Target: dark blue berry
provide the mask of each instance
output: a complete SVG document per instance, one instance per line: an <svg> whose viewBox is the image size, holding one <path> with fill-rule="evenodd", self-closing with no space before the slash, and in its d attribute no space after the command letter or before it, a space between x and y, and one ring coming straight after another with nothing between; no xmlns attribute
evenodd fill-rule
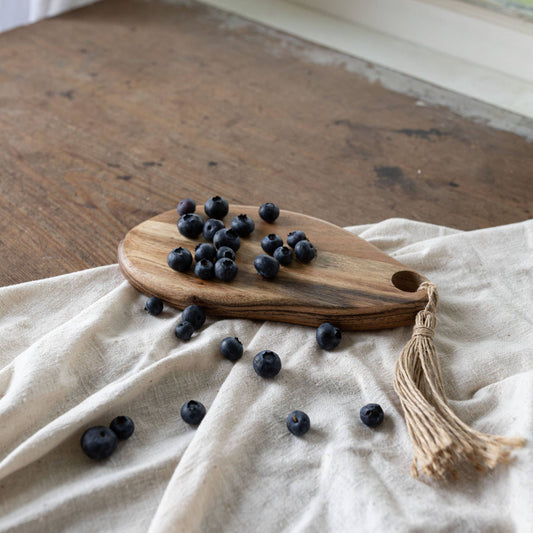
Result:
<svg viewBox="0 0 533 533"><path fill-rule="evenodd" d="M265 221L269 223L273 223L278 217L280 212L279 208L276 204L272 203L265 203L260 206L259 210L259 214L261 218Z"/></svg>
<svg viewBox="0 0 533 533"><path fill-rule="evenodd" d="M170 252L167 257L167 264L173 269L177 271L183 272L187 271L190 267L192 263L193 258L191 253L187 249L182 247L178 247Z"/></svg>
<svg viewBox="0 0 533 533"><path fill-rule="evenodd" d="M162 312L163 308L163 301L160 299L156 297L149 297L146 302L145 306L145 310L149 312L151 315L156 316L160 314Z"/></svg>
<svg viewBox="0 0 533 533"><path fill-rule="evenodd" d="M273 255L274 251L279 247L283 246L283 242L282 238L278 235L273 233L265 236L261 241L261 246L264 251L270 255Z"/></svg>
<svg viewBox="0 0 533 533"><path fill-rule="evenodd" d="M221 246L217 251L216 257L219 259L226 258L230 259L235 260L236 255L234 250L227 246Z"/></svg>
<svg viewBox="0 0 533 533"><path fill-rule="evenodd" d="M209 218L220 219L224 218L228 214L229 206L227 200L219 196L215 196L206 201L204 208L205 212Z"/></svg>
<svg viewBox="0 0 533 533"><path fill-rule="evenodd" d="M297 259L304 263L308 263L314 258L316 254L316 250L314 246L307 240L302 240L297 242L294 248L294 252Z"/></svg>
<svg viewBox="0 0 533 533"><path fill-rule="evenodd" d="M193 304L186 307L183 311L181 317L182 321L187 321L192 324L195 330L201 328L205 322L206 318L205 313L202 308L195 304Z"/></svg>
<svg viewBox="0 0 533 533"><path fill-rule="evenodd" d="M380 405L372 403L368 404L361 408L360 413L360 417L362 422L366 425L373 428L379 426L383 421L384 417L384 413Z"/></svg>
<svg viewBox="0 0 533 533"><path fill-rule="evenodd" d="M129 438L133 434L134 430L134 425L133 421L130 417L126 416L118 416L113 419L110 425L110 429L115 433L119 440L125 440Z"/></svg>
<svg viewBox="0 0 533 533"><path fill-rule="evenodd" d="M215 277L220 280L225 282L229 282L233 280L236 276L238 272L238 268L236 264L232 259L227 258L223 258L217 260L214 267Z"/></svg>
<svg viewBox="0 0 533 533"><path fill-rule="evenodd" d="M206 413L206 409L204 405L196 400L191 400L182 405L180 413L183 420L188 424L192 425L196 425L200 424L204 417Z"/></svg>
<svg viewBox="0 0 533 533"><path fill-rule="evenodd" d="M303 231L297 230L296 231L290 232L287 237L287 244L292 248L294 248L298 241L305 240L307 239L306 235Z"/></svg>
<svg viewBox="0 0 533 533"><path fill-rule="evenodd" d="M279 271L280 266L278 260L268 255L262 254L255 258L254 262L254 266L259 274L263 276L264 278L271 279L275 277Z"/></svg>
<svg viewBox="0 0 533 533"><path fill-rule="evenodd" d="M221 220L210 218L204 224L203 231L203 235L206 240L212 242L214 236L216 232L225 227L223 222Z"/></svg>
<svg viewBox="0 0 533 533"><path fill-rule="evenodd" d="M297 410L290 413L286 421L287 427L290 432L296 436L301 436L308 432L310 428L310 421L309 417L306 413Z"/></svg>
<svg viewBox="0 0 533 533"><path fill-rule="evenodd" d="M117 435L110 429L104 426L97 426L89 428L85 431L81 438L81 447L85 454L92 459L99 460L105 459L111 456L116 449L118 441Z"/></svg>
<svg viewBox="0 0 533 533"><path fill-rule="evenodd" d="M288 247L284 246L280 246L274 251L273 256L280 264L284 266L288 266L292 261L293 256L292 252Z"/></svg>
<svg viewBox="0 0 533 533"><path fill-rule="evenodd" d="M278 374L281 368L281 361L279 355L270 350L263 350L254 357L253 364L253 368L258 375L265 378L273 378Z"/></svg>
<svg viewBox="0 0 533 533"><path fill-rule="evenodd" d="M245 214L241 214L232 219L231 224L231 228L241 237L245 237L249 235L254 231L255 227L255 223L250 217Z"/></svg>
<svg viewBox="0 0 533 533"><path fill-rule="evenodd" d="M241 358L243 354L243 345L240 340L236 337L226 337L221 341L220 346L220 351L224 357L231 361L235 361Z"/></svg>
<svg viewBox="0 0 533 533"><path fill-rule="evenodd" d="M180 216L189 213L194 213L196 208L196 204L195 201L189 198L187 198L180 201L177 206L177 211Z"/></svg>
<svg viewBox="0 0 533 533"><path fill-rule="evenodd" d="M195 261L198 262L203 259L207 259L213 262L213 261L216 256L216 248L212 244L208 243L202 243L197 245L195 249Z"/></svg>
<svg viewBox="0 0 533 533"><path fill-rule="evenodd" d="M237 233L233 229L229 228L225 228L216 232L213 238L213 243L217 249L223 246L231 247L236 253L240 246L240 239Z"/></svg>
<svg viewBox="0 0 533 533"><path fill-rule="evenodd" d="M177 226L180 233L186 237L192 239L197 237L202 233L204 222L202 218L198 215L194 213L188 213L183 215L182 215L178 221Z"/></svg>
<svg viewBox="0 0 533 533"><path fill-rule="evenodd" d="M195 265L194 273L198 277L204 280L211 280L214 276L214 266L212 262L207 259L203 259Z"/></svg>
<svg viewBox="0 0 533 533"><path fill-rule="evenodd" d="M182 340L186 341L190 339L194 332L194 327L190 322L186 321L181 321L175 328L175 333L176 337Z"/></svg>
<svg viewBox="0 0 533 533"><path fill-rule="evenodd" d="M340 330L336 327L331 324L327 322L322 324L317 328L316 333L316 340L320 347L326 350L331 350L337 347L341 341L342 335Z"/></svg>

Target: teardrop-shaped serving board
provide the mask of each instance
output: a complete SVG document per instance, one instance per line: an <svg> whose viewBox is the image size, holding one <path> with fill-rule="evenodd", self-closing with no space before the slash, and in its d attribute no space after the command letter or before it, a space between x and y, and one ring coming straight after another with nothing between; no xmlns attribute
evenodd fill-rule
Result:
<svg viewBox="0 0 533 533"><path fill-rule="evenodd" d="M344 330L365 330L390 328L414 323L415 314L424 307L427 301L426 291L417 289L425 278L362 239L335 225L303 214L282 210L277 220L270 225L258 217L258 207L230 205L229 213L223 220L228 228L232 219L242 213L248 214L255 222L255 231L248 237L242 238L236 259L239 270L236 278L230 283L217 280L204 281L194 275L193 270L183 273L172 270L167 264L167 255L173 249L180 246L187 248L194 255L194 247L205 240L201 234L197 239L189 239L178 233L177 222L179 216L175 210L164 212L140 224L129 231L120 244L118 254L120 268L127 280L142 293L160 298L172 306L182 309L191 304L198 304L211 316L271 320L317 327L324 322L330 322ZM266 234L277 233L285 242L288 232L302 230L317 249L317 255L310 263L304 264L294 259L289 266L281 268L274 280L266 280L255 271L254 258L263 252L259 243Z"/></svg>

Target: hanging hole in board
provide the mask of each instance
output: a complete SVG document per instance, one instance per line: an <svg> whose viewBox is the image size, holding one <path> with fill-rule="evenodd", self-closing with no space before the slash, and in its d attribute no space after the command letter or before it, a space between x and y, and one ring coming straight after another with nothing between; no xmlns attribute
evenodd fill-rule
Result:
<svg viewBox="0 0 533 533"><path fill-rule="evenodd" d="M420 285L424 280L420 275L415 272L405 270L407 271L399 271L393 274L391 280L393 285L398 289L405 292L415 292L419 289Z"/></svg>

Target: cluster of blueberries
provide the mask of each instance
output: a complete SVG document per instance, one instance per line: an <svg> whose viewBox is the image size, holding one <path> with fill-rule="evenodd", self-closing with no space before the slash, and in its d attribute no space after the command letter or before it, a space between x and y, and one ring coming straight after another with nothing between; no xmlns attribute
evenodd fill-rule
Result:
<svg viewBox="0 0 533 533"><path fill-rule="evenodd" d="M117 416L112 421L109 427L103 426L95 426L88 429L84 432L81 438L81 447L85 454L92 459L96 460L100 460L108 458L115 452L119 440L126 440L134 433L134 424L131 418L127 416Z"/></svg>
<svg viewBox="0 0 533 533"><path fill-rule="evenodd" d="M255 230L255 222L246 214L240 214L232 219L230 228L226 228L222 220L228 214L229 206L228 201L220 196L213 196L204 205L204 211L209 218L205 222L201 216L195 213L196 203L191 199L185 199L178 202L177 210L180 217L177 224L179 232L187 238L196 239L201 233L208 242L197 244L194 253L195 264L194 269L195 275L204 280L216 278L226 282L232 281L239 271L235 261L236 253L240 247L240 238L249 236ZM316 250L303 231L297 230L290 233L287 238L288 247L283 245L283 239L273 232L261 239L261 247L267 253L258 255L254 261L255 270L266 279L273 279L279 271L280 265L288 266L293 258L293 252L288 246L293 247L295 258L304 263L309 263L316 255ZM183 247L177 247L168 254L167 263L173 269L180 272L186 272L191 268L193 260L191 252ZM272 223L278 218L280 211L278 206L272 203L264 203L259 209L259 215L266 223Z"/></svg>

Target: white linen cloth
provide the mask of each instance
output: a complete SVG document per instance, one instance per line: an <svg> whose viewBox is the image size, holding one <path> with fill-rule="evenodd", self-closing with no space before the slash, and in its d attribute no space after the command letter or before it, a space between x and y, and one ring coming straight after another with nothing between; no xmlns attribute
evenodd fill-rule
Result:
<svg viewBox="0 0 533 533"><path fill-rule="evenodd" d="M177 340L173 331L180 312L167 307L158 318L144 312L145 297L126 283L114 265L0 289L0 530L32 532L82 531L333 532L533 531L531 442L514 453L516 460L483 476L467 471L458 482L439 482L409 477L412 453L399 402L392 388L395 361L411 333L410 327L374 332L345 332L340 346L329 353L317 347L314 328L266 322L209 318L203 328L187 342ZM454 411L467 423L484 432L531 438L533 423L532 275L533 221L469 232L399 219L390 219L378 224L350 228L354 232L436 283L440 291L435 342L440 356L445 387ZM83 431L92 425L107 425L116 415L128 414L136 424L135 434L106 461L94 462L82 453L79 442ZM282 358L282 372L272 380L261 379L252 369L252 357L263 348L275 350ZM206 405L208 414L196 430L180 419L180 406L192 398ZM286 431L285 417L296 408L308 413L313 428L300 439ZM383 425L373 430L359 422L359 408L369 402L381 403L386 415ZM225 336L238 336L246 346L243 358L233 364L219 354L219 343Z"/></svg>

